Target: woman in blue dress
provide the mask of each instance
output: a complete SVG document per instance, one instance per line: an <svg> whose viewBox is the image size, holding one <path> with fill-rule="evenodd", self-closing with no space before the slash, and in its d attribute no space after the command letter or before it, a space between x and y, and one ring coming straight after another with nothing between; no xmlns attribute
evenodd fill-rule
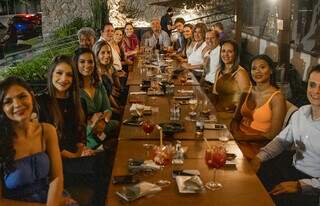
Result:
<svg viewBox="0 0 320 206"><path fill-rule="evenodd" d="M36 112L36 102L31 89L24 81L16 77L10 77L0 82L0 165L1 170L0 181L0 205L44 205L47 200L50 181L56 180L56 188L54 193L54 197L49 197L55 201L54 205L71 205L76 202L68 197L63 197L63 176L61 159L56 131L52 125L45 123L41 124L31 118L32 114Z"/></svg>

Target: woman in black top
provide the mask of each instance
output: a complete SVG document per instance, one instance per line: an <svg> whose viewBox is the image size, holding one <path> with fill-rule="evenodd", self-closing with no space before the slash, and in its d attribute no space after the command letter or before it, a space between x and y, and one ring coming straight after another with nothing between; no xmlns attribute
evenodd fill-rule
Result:
<svg viewBox="0 0 320 206"><path fill-rule="evenodd" d="M95 205L102 205L104 200L105 190L101 190L102 184L106 184L107 179L106 170L107 165L106 154L103 152L95 153L93 150L86 148L86 129L85 116L81 105L80 96L78 74L71 58L67 56L57 56L54 59L48 74L47 92L38 96L39 106L40 104L39 121L42 122L47 122L53 124L57 129L61 154L63 161L63 168L66 187L82 185L87 186L95 190Z"/></svg>
<svg viewBox="0 0 320 206"><path fill-rule="evenodd" d="M40 114L39 121L46 122L53 124L57 129L61 154L63 158L73 158L82 156L85 153L92 153L85 148L86 138L85 116L81 104L79 94L79 84L77 74L71 58L64 56L56 56L54 59L48 74L48 88L46 92L38 96L40 107Z"/></svg>

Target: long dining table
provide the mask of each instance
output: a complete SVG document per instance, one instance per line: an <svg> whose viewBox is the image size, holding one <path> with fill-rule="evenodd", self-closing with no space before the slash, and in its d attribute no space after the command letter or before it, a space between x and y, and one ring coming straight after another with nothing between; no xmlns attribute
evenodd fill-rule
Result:
<svg viewBox="0 0 320 206"><path fill-rule="evenodd" d="M189 194L180 193L176 181L172 176L173 168L171 164L166 165L163 169L152 173L138 173L136 177L145 182L156 183L161 179L171 181L169 185L162 187L160 191L154 194L140 198L131 202L126 202L116 194L128 185L123 185L113 184L111 180L108 189L108 194L106 198L106 205L110 206L125 205L172 205L227 206L248 206L252 205L267 206L274 206L273 201L252 169L249 162L242 154L238 146L227 128L216 130L203 129L203 137L196 136L196 119L192 119L189 114L191 110L188 101L182 102L174 98L181 91L189 91L200 103L198 106L198 116L201 116L201 110L205 108L211 112L210 118L201 121L216 122L214 107L200 87L198 82L185 85L175 84L174 90L174 94L169 95L153 96L143 92L139 86L146 76L141 70L144 64L136 64L129 73L128 77L129 95L124 109L123 120L130 119L132 116L131 108L133 103L145 104L151 108L151 114L143 115L143 120L149 120L156 125L163 123L170 122L170 109L173 104L178 104L181 110L180 118L174 121L179 123L183 126L184 130L168 137L164 137L163 141L165 145L175 145L178 139L185 149L183 169L198 170L200 173L200 178L204 184L213 178L212 172L208 168L204 161L205 151L209 144L211 146L217 145L225 147L227 152L235 154L235 159L229 164L223 168L217 170L217 180L222 183L223 187L217 191L205 190L199 193ZM149 135L145 134L140 126L133 126L122 123L120 128L119 139L111 177L129 174L128 167L128 159L144 160L148 159L148 157L145 145L160 145L160 131L156 129ZM220 136L225 136L229 138L229 141L219 141ZM197 81L191 73L192 81Z"/></svg>

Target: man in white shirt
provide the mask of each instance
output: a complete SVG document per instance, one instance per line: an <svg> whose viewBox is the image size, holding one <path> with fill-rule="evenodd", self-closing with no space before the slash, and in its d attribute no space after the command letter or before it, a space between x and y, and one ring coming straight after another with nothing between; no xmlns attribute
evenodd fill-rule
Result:
<svg viewBox="0 0 320 206"><path fill-rule="evenodd" d="M214 31L210 31L206 32L206 44L210 51L208 56L205 56L205 75L204 79L203 86L206 92L211 93L212 91L212 87L214 83L215 77L216 72L219 66L220 52L221 46L220 48L219 42L220 44L219 38L219 34L218 32L213 30Z"/></svg>
<svg viewBox="0 0 320 206"><path fill-rule="evenodd" d="M169 36L165 31L161 30L160 21L158 18L154 18L151 22L151 30L144 33L142 37L141 44L142 47L150 47L154 49L160 49L164 47L168 47L169 46L171 42ZM158 47L160 48L155 48Z"/></svg>
<svg viewBox="0 0 320 206"><path fill-rule="evenodd" d="M261 181L272 196L273 199L278 206L293 206L297 205L310 206L318 206L319 202L320 178L320 64L311 69L308 79L307 94L308 99L311 104L303 106L297 111L292 116L288 126L266 146L262 149L252 161L252 167L256 170ZM287 159L283 162L282 156L285 151L294 147L295 153L291 161Z"/></svg>

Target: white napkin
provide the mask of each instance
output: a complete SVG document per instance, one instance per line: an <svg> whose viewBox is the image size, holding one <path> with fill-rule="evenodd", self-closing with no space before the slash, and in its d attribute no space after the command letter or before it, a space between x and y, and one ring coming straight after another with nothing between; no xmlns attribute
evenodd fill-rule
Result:
<svg viewBox="0 0 320 206"><path fill-rule="evenodd" d="M134 103L135 104L132 104L129 110L131 111L135 111L137 107L143 107L143 110L151 110L151 108L152 107L141 104L138 104Z"/></svg>
<svg viewBox="0 0 320 206"><path fill-rule="evenodd" d="M142 95L147 93L144 91L133 91L135 92L130 92L130 95Z"/></svg>
<svg viewBox="0 0 320 206"><path fill-rule="evenodd" d="M193 91L194 90L188 90L180 89L182 90L177 90L178 93L191 93L192 95Z"/></svg>
<svg viewBox="0 0 320 206"><path fill-rule="evenodd" d="M160 169L160 166L156 164L153 160L145 160L143 164L142 165L145 169L158 170Z"/></svg>

